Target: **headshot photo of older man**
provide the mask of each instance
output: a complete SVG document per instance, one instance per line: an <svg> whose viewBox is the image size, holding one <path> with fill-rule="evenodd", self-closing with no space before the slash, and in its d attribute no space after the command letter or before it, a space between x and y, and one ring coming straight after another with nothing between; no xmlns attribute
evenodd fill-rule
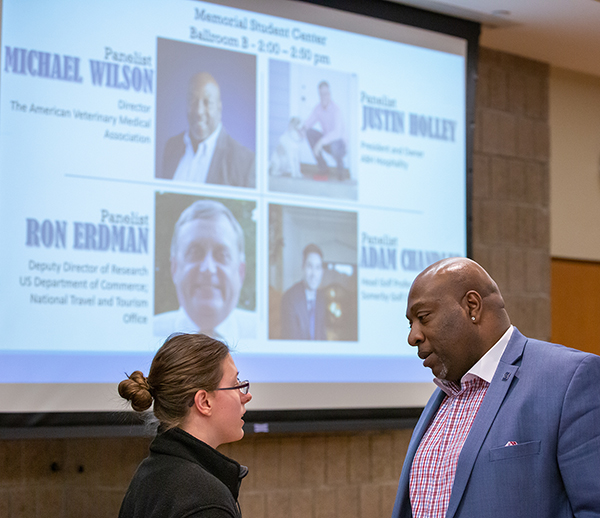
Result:
<svg viewBox="0 0 600 518"><path fill-rule="evenodd" d="M241 339L256 337L256 312L237 307L246 273L245 239L242 227L229 209L221 202L209 199L202 199L194 202L181 213L173 231L170 250L170 272L179 305L178 309L157 314L154 319L154 334L164 336L176 332L200 332L226 341L232 345Z"/></svg>

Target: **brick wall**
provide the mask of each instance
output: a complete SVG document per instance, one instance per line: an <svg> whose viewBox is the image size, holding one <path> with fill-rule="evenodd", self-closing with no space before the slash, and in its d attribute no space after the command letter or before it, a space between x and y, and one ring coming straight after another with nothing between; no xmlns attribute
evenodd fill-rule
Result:
<svg viewBox="0 0 600 518"><path fill-rule="evenodd" d="M550 277L548 191L548 67L540 63L481 48L476 106L476 129L474 167L474 219L473 242L474 258L483 264L500 285L513 321L524 333L539 338L548 338L550 331L549 281ZM250 474L243 484L240 498L245 518L377 518L390 516L398 477L410 436L410 429L366 433L279 435L255 435L221 449L224 453L249 466ZM0 518L102 518L115 517L128 482L137 464L146 454L149 440L138 438L0 440Z"/></svg>
<svg viewBox="0 0 600 518"><path fill-rule="evenodd" d="M473 258L484 266L497 282L504 296L512 321L525 335L547 340L550 336L550 259L549 236L549 157L548 96L549 69L548 65L507 54L482 48L480 52L478 85L476 99L476 120L474 150L473 207Z"/></svg>
<svg viewBox="0 0 600 518"><path fill-rule="evenodd" d="M267 435L252 435L237 443L222 446L219 450L250 468L250 473L244 481L240 498L244 518L379 518L390 514L399 475L410 436L411 430L391 430L387 431L337 434ZM0 518L115 518L124 493L137 465L146 454L150 439L144 438L13 440L0 441Z"/></svg>
<svg viewBox="0 0 600 518"><path fill-rule="evenodd" d="M252 468L252 474L244 483L243 493L240 500L245 518L273 518L277 517L298 518L377 518L390 515L397 485L397 478L403 462L411 431L406 430L345 434L327 434L277 437L255 436L249 440L229 445L222 451Z"/></svg>

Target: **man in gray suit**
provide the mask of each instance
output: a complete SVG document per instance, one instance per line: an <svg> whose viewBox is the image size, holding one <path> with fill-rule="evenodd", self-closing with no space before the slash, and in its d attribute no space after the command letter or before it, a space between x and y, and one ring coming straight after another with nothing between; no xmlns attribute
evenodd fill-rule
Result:
<svg viewBox="0 0 600 518"><path fill-rule="evenodd" d="M326 303L324 295L320 287L323 275L323 253L317 245L311 243L305 247L303 251L302 280L291 287L283 294L281 304L281 317L282 339L293 340L326 340Z"/></svg>
<svg viewBox="0 0 600 518"><path fill-rule="evenodd" d="M222 105L219 85L211 74L203 72L194 75L189 82L187 100L187 110L188 130L170 139L165 146L162 169L157 172L157 177L181 181L218 184L242 187L255 187L255 154L243 146L230 136L222 125Z"/></svg>

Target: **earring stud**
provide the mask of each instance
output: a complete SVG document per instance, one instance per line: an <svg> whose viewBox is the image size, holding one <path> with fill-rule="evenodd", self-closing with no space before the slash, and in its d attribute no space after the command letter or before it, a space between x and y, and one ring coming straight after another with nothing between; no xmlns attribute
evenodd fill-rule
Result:
<svg viewBox="0 0 600 518"><path fill-rule="evenodd" d="M475 317L473 315L471 318L472 321L475 321Z"/></svg>

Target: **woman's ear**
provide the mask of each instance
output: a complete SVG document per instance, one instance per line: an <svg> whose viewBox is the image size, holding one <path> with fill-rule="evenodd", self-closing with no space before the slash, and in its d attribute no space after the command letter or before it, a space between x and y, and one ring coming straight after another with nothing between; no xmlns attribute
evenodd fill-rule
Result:
<svg viewBox="0 0 600 518"><path fill-rule="evenodd" d="M194 397L194 406L202 415L209 416L212 414L213 405L212 404L212 399L207 391L203 389L197 391Z"/></svg>

